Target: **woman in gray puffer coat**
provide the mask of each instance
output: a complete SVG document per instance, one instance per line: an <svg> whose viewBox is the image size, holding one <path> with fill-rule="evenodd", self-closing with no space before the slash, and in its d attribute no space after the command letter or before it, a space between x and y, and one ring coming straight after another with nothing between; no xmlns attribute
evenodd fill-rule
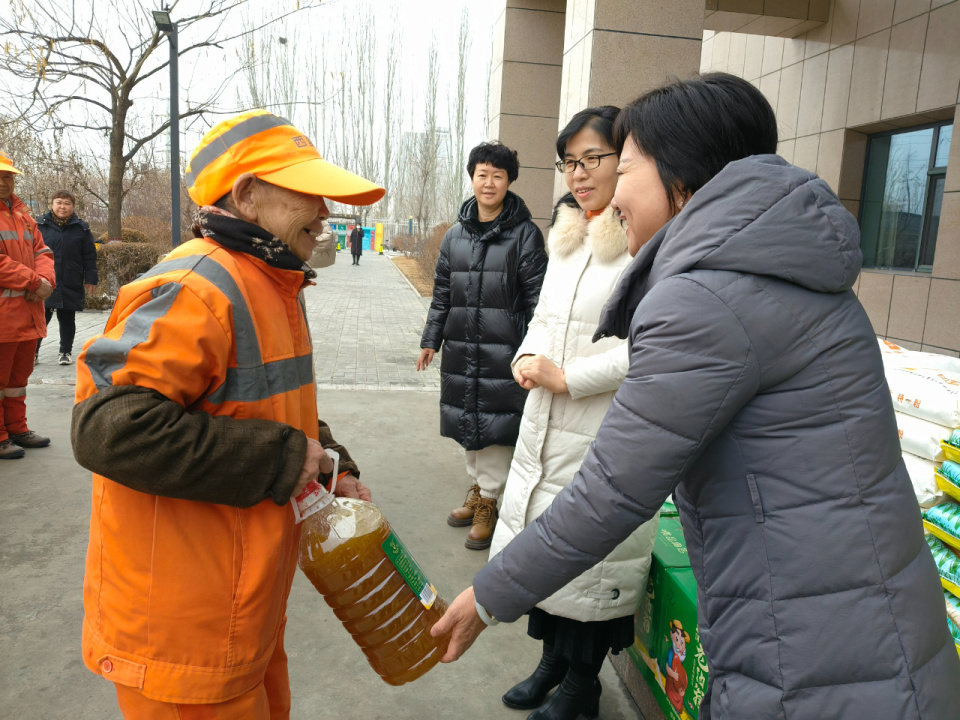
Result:
<svg viewBox="0 0 960 720"><path fill-rule="evenodd" d="M674 493L699 589L699 632L711 674L699 717L727 720L866 718L873 720L936 720L960 717L960 662L946 622L942 591L921 526L919 509L900 454L895 418L873 329L851 288L862 264L857 224L823 180L776 157L776 117L754 86L732 75L712 74L652 91L627 107L616 121L623 147L615 205L628 225L631 252L639 252L604 311L598 335L629 336L631 368L576 478L543 514L482 570L433 631L454 636L444 661L454 661L492 617L511 621L602 558Z"/></svg>

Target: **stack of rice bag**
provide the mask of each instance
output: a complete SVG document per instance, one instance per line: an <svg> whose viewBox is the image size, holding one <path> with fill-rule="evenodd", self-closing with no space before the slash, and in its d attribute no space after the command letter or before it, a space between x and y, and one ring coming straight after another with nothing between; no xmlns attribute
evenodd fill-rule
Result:
<svg viewBox="0 0 960 720"><path fill-rule="evenodd" d="M894 406L904 460L921 508L928 508L942 500L943 488L938 486L937 473L946 457L944 446L956 429L960 427L960 358L910 351L882 339L880 344L886 377ZM960 461L960 447L955 458Z"/></svg>
<svg viewBox="0 0 960 720"><path fill-rule="evenodd" d="M927 533L926 537L939 571L950 622L950 628L960 653L960 428L960 358L910 351L881 339L880 343L884 367L896 415L903 457L919 503L923 511L923 524Z"/></svg>

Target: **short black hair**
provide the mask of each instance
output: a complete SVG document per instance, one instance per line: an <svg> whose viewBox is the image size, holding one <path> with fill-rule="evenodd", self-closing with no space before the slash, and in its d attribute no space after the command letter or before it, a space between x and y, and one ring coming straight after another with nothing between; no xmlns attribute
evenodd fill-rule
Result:
<svg viewBox="0 0 960 720"><path fill-rule="evenodd" d="M473 178L475 169L478 164L489 164L496 168L506 171L510 184L518 178L519 172L519 166L518 153L498 141L483 142L471 150L468 159L467 167L469 178Z"/></svg>
<svg viewBox="0 0 960 720"><path fill-rule="evenodd" d="M76 205L76 200L73 194L63 188L54 193L51 199L51 204L54 199L68 199L72 204Z"/></svg>
<svg viewBox="0 0 960 720"><path fill-rule="evenodd" d="M586 127L593 129L612 147L616 147L614 132L614 123L621 109L614 105L587 108L575 114L559 134L556 143L557 156L562 160L566 153L566 146L571 138Z"/></svg>
<svg viewBox="0 0 960 720"><path fill-rule="evenodd" d="M642 95L622 109L614 124L615 149L620 153L627 138L631 137L641 152L655 161L673 212L677 212L674 193L695 193L731 162L750 156L777 153L778 133L775 113L764 95L751 83L729 73L716 72L699 75L689 80L676 80Z"/></svg>

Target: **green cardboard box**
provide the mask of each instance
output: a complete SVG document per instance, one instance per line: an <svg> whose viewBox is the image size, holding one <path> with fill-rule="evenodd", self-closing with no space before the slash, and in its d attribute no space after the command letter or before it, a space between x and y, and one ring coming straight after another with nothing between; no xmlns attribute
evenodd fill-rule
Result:
<svg viewBox="0 0 960 720"><path fill-rule="evenodd" d="M706 692L708 671L697 628L697 587L690 565L679 519L675 517L661 517L652 562L646 595L636 615L635 626L635 642L628 652L669 720L691 720L698 716L700 702Z"/></svg>

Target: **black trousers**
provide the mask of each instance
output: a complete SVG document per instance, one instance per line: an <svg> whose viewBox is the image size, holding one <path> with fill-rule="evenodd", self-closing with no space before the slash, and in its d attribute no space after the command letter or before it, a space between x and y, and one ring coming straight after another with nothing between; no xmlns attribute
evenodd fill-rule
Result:
<svg viewBox="0 0 960 720"><path fill-rule="evenodd" d="M48 328L54 312L56 312L58 323L60 340L59 349L59 353L72 353L76 330L76 311L57 308L56 310L50 309L45 309L46 321ZM38 340L37 347L38 352L42 340Z"/></svg>
<svg viewBox="0 0 960 720"><path fill-rule="evenodd" d="M360 255L356 254L352 254L353 260L353 264L357 265L358 264L359 264Z"/></svg>

